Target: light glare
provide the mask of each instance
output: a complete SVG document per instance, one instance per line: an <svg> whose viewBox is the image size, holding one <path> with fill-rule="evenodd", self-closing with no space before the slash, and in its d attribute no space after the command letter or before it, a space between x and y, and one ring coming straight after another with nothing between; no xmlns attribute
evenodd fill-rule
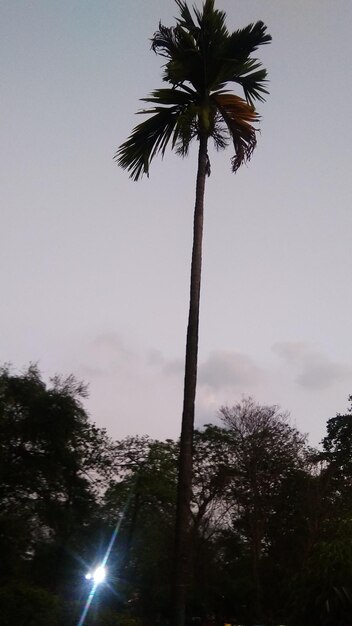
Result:
<svg viewBox="0 0 352 626"><path fill-rule="evenodd" d="M98 566L94 571L93 573L93 577L95 584L99 584L103 582L106 576L106 571L104 567L103 566Z"/></svg>

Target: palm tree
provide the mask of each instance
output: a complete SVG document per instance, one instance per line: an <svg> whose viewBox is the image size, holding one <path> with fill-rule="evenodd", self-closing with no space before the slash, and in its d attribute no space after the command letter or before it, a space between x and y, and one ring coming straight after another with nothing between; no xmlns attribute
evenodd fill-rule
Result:
<svg viewBox="0 0 352 626"><path fill-rule="evenodd" d="M186 156L193 138L199 141L190 288L190 299L186 346L183 408L180 447L175 553L174 609L173 618L175 626L182 626L184 622L189 559L189 530L191 518L192 451L197 370L199 311L202 253L203 219L205 182L210 170L208 143L211 137L217 149L224 149L231 141L233 145L232 171L236 172L241 165L249 160L256 145L258 115L254 108L254 100L264 101L266 71L252 54L258 47L271 41L271 36L266 33L266 26L260 21L230 33L225 24L227 14L214 8L215 0L205 0L201 11L194 7L194 17L184 1L176 0L180 15L174 27L166 27L161 24L152 38L152 50L166 59L163 80L171 86L153 91L150 96L142 99L153 106L139 112L151 116L134 128L130 136L118 149L115 158L121 167L128 170L132 179L137 180L144 174L149 175L150 162L160 152L163 156L168 145L182 156ZM225 86L229 83L236 83L243 89L245 99L230 92Z"/></svg>

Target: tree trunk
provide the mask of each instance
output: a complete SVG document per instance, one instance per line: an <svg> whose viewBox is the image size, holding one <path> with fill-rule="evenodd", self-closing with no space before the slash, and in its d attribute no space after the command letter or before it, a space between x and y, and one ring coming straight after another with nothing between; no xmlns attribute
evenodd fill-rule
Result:
<svg viewBox="0 0 352 626"><path fill-rule="evenodd" d="M192 481L192 463L194 420L197 371L199 314L202 254L203 223L205 182L207 171L207 134L201 133L199 140L198 167L197 173L193 236L193 243L191 267L190 300L186 346L183 408L180 444L175 538L174 584L173 589L173 626L184 626L186 605L187 589L189 585L190 553L190 533Z"/></svg>

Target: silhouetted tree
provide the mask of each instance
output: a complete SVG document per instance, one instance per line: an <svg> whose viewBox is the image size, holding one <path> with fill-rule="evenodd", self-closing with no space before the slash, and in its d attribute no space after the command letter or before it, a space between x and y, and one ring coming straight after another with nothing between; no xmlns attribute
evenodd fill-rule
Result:
<svg viewBox="0 0 352 626"><path fill-rule="evenodd" d="M291 477L305 467L307 451L305 444L305 437L289 424L288 416L276 406L267 406L258 404L251 398L246 398L234 406L221 408L220 415L225 426L228 430L232 455L230 459L229 469L232 473L229 488L233 504L232 521L234 529L247 539L250 554L253 589L252 616L254 620L262 620L265 603L265 596L263 585L262 561L268 550L270 543L269 528L285 493L285 489Z"/></svg>
<svg viewBox="0 0 352 626"><path fill-rule="evenodd" d="M2 556L0 570L0 581L29 579L53 590L58 589L64 580L70 583L68 565L73 566L72 553L87 532L96 514L102 482L106 478L110 465L110 444L105 432L89 422L81 401L86 396L86 388L72 376L65 378L55 377L48 385L44 382L37 366L31 366L23 374L14 374L8 366L0 370L0 540Z"/></svg>
<svg viewBox="0 0 352 626"><path fill-rule="evenodd" d="M232 168L235 173L244 162L249 160L256 145L256 130L253 124L259 120L253 105L255 100L264 101L266 72L252 55L259 46L271 42L271 37L266 32L266 26L260 21L230 33L225 25L226 13L215 8L214 0L205 0L202 10L194 8L194 18L185 1L175 0L181 14L175 27L166 27L161 24L152 39L152 49L166 59L163 80L172 87L159 89L143 100L154 106L141 112L151 115L149 119L136 126L128 140L119 147L116 156L119 165L129 171L134 181L149 171L150 162L157 153L164 153L168 144L182 156L186 156L193 138L199 142L191 270L190 299L186 346L184 389L180 452L176 527L175 573L175 606L173 618L175 626L183 626L185 617L186 591L188 578L190 509L192 484L192 455L195 399L197 372L199 312L202 253L204 198L206 176L210 174L210 163L208 153L208 141L212 138L217 149L223 149L232 141L234 149ZM227 87L227 83L235 83L243 89L245 100L231 93Z"/></svg>

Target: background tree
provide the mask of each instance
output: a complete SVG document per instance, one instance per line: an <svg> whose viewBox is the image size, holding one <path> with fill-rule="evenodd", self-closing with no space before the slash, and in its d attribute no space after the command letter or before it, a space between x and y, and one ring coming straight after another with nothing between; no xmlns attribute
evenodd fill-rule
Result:
<svg viewBox="0 0 352 626"><path fill-rule="evenodd" d="M101 559L117 526L118 531L108 564L109 581L97 594L86 624L165 626L170 609L170 589L179 443L171 440L160 441L138 436L113 442L89 420L81 401L86 389L72 377L44 382L37 367L16 375L6 366L0 372L0 614L1 624L51 624L55 626L75 626L90 587L81 574ZM286 623L290 626L349 626L352 602L351 535L352 427L351 410L328 421L322 452L308 449L304 438L277 407L263 406L248 397L241 402L221 409L222 426L208 425L194 432L194 470L190 528L193 564L189 581L189 614L194 617L215 614L219 624L230 618L249 625Z"/></svg>
<svg viewBox="0 0 352 626"><path fill-rule="evenodd" d="M234 172L251 157L256 144L256 130L253 125L259 118L253 107L254 100L264 100L266 72L258 61L251 57L258 47L271 41L264 24L260 21L232 33L227 30L225 12L215 9L214 0L205 0L202 12L194 7L194 18L186 3L176 0L180 13L175 27L166 27L161 24L152 39L152 49L166 59L163 80L172 87L159 89L143 100L153 104L152 108L141 112L152 115L147 120L136 126L128 140L119 147L116 156L118 164L129 171L134 181L149 171L150 162L158 152L164 154L168 143L181 157L187 154L192 140L196 138L199 142L191 269L190 300L186 346L183 411L182 415L176 527L174 625L180 626L184 624L188 574L189 536L192 477L192 454L198 349L198 337L205 181L210 172L208 142L211 137L217 149L224 149L231 140L234 148L232 167ZM227 90L227 83L235 83L243 89L245 100Z"/></svg>
<svg viewBox="0 0 352 626"><path fill-rule="evenodd" d="M352 499L351 495L352 483L352 406L345 414L329 419L327 423L327 433L322 442L323 450L316 460L320 463L319 473L314 477L315 489L315 510L310 519L311 523L308 546L300 573L295 577L292 592L292 616L289 622L293 626L317 625L328 626L348 626L351 620L352 602L352 570L351 539ZM352 395L348 400L352 402Z"/></svg>
<svg viewBox="0 0 352 626"><path fill-rule="evenodd" d="M85 387L72 376L64 379L56 377L48 385L43 381L37 366L31 366L22 374L14 374L8 366L0 370L0 542L2 556L0 568L0 584L10 590L9 584L35 585L68 598L77 578L77 570L83 568L78 558L85 553L84 546L88 544L98 511L100 491L110 469L110 443L104 431L91 424L81 402L86 393ZM34 603L43 596L27 590L20 594L23 599L33 599Z"/></svg>
<svg viewBox="0 0 352 626"><path fill-rule="evenodd" d="M251 398L246 398L232 407L223 407L220 411L220 416L229 434L232 454L228 464L228 471L232 472L228 487L233 505L231 513L231 522L234 531L245 539L249 553L253 591L252 613L251 618L255 621L262 621L265 615L266 593L264 586L265 578L263 568L271 541L269 531L270 525L277 515L287 486L292 478L305 468L306 454L305 437L289 424L287 414L281 412L277 406L261 406Z"/></svg>
<svg viewBox="0 0 352 626"><path fill-rule="evenodd" d="M116 443L115 449L114 472L103 500L102 517L112 530L116 524L116 519L121 518L121 526L111 557L112 562L116 561L118 565L119 577L118 589L126 604L146 623L154 624L165 623L170 608L169 604L174 518L175 514L178 444L170 440L163 442L144 437L128 437Z"/></svg>
<svg viewBox="0 0 352 626"><path fill-rule="evenodd" d="M323 473L328 484L335 515L338 511L342 518L348 513L352 512L352 406L350 406L346 414L337 416L328 420L327 425L327 434L322 441L323 449L322 459L325 464ZM348 399L352 404L352 395Z"/></svg>

